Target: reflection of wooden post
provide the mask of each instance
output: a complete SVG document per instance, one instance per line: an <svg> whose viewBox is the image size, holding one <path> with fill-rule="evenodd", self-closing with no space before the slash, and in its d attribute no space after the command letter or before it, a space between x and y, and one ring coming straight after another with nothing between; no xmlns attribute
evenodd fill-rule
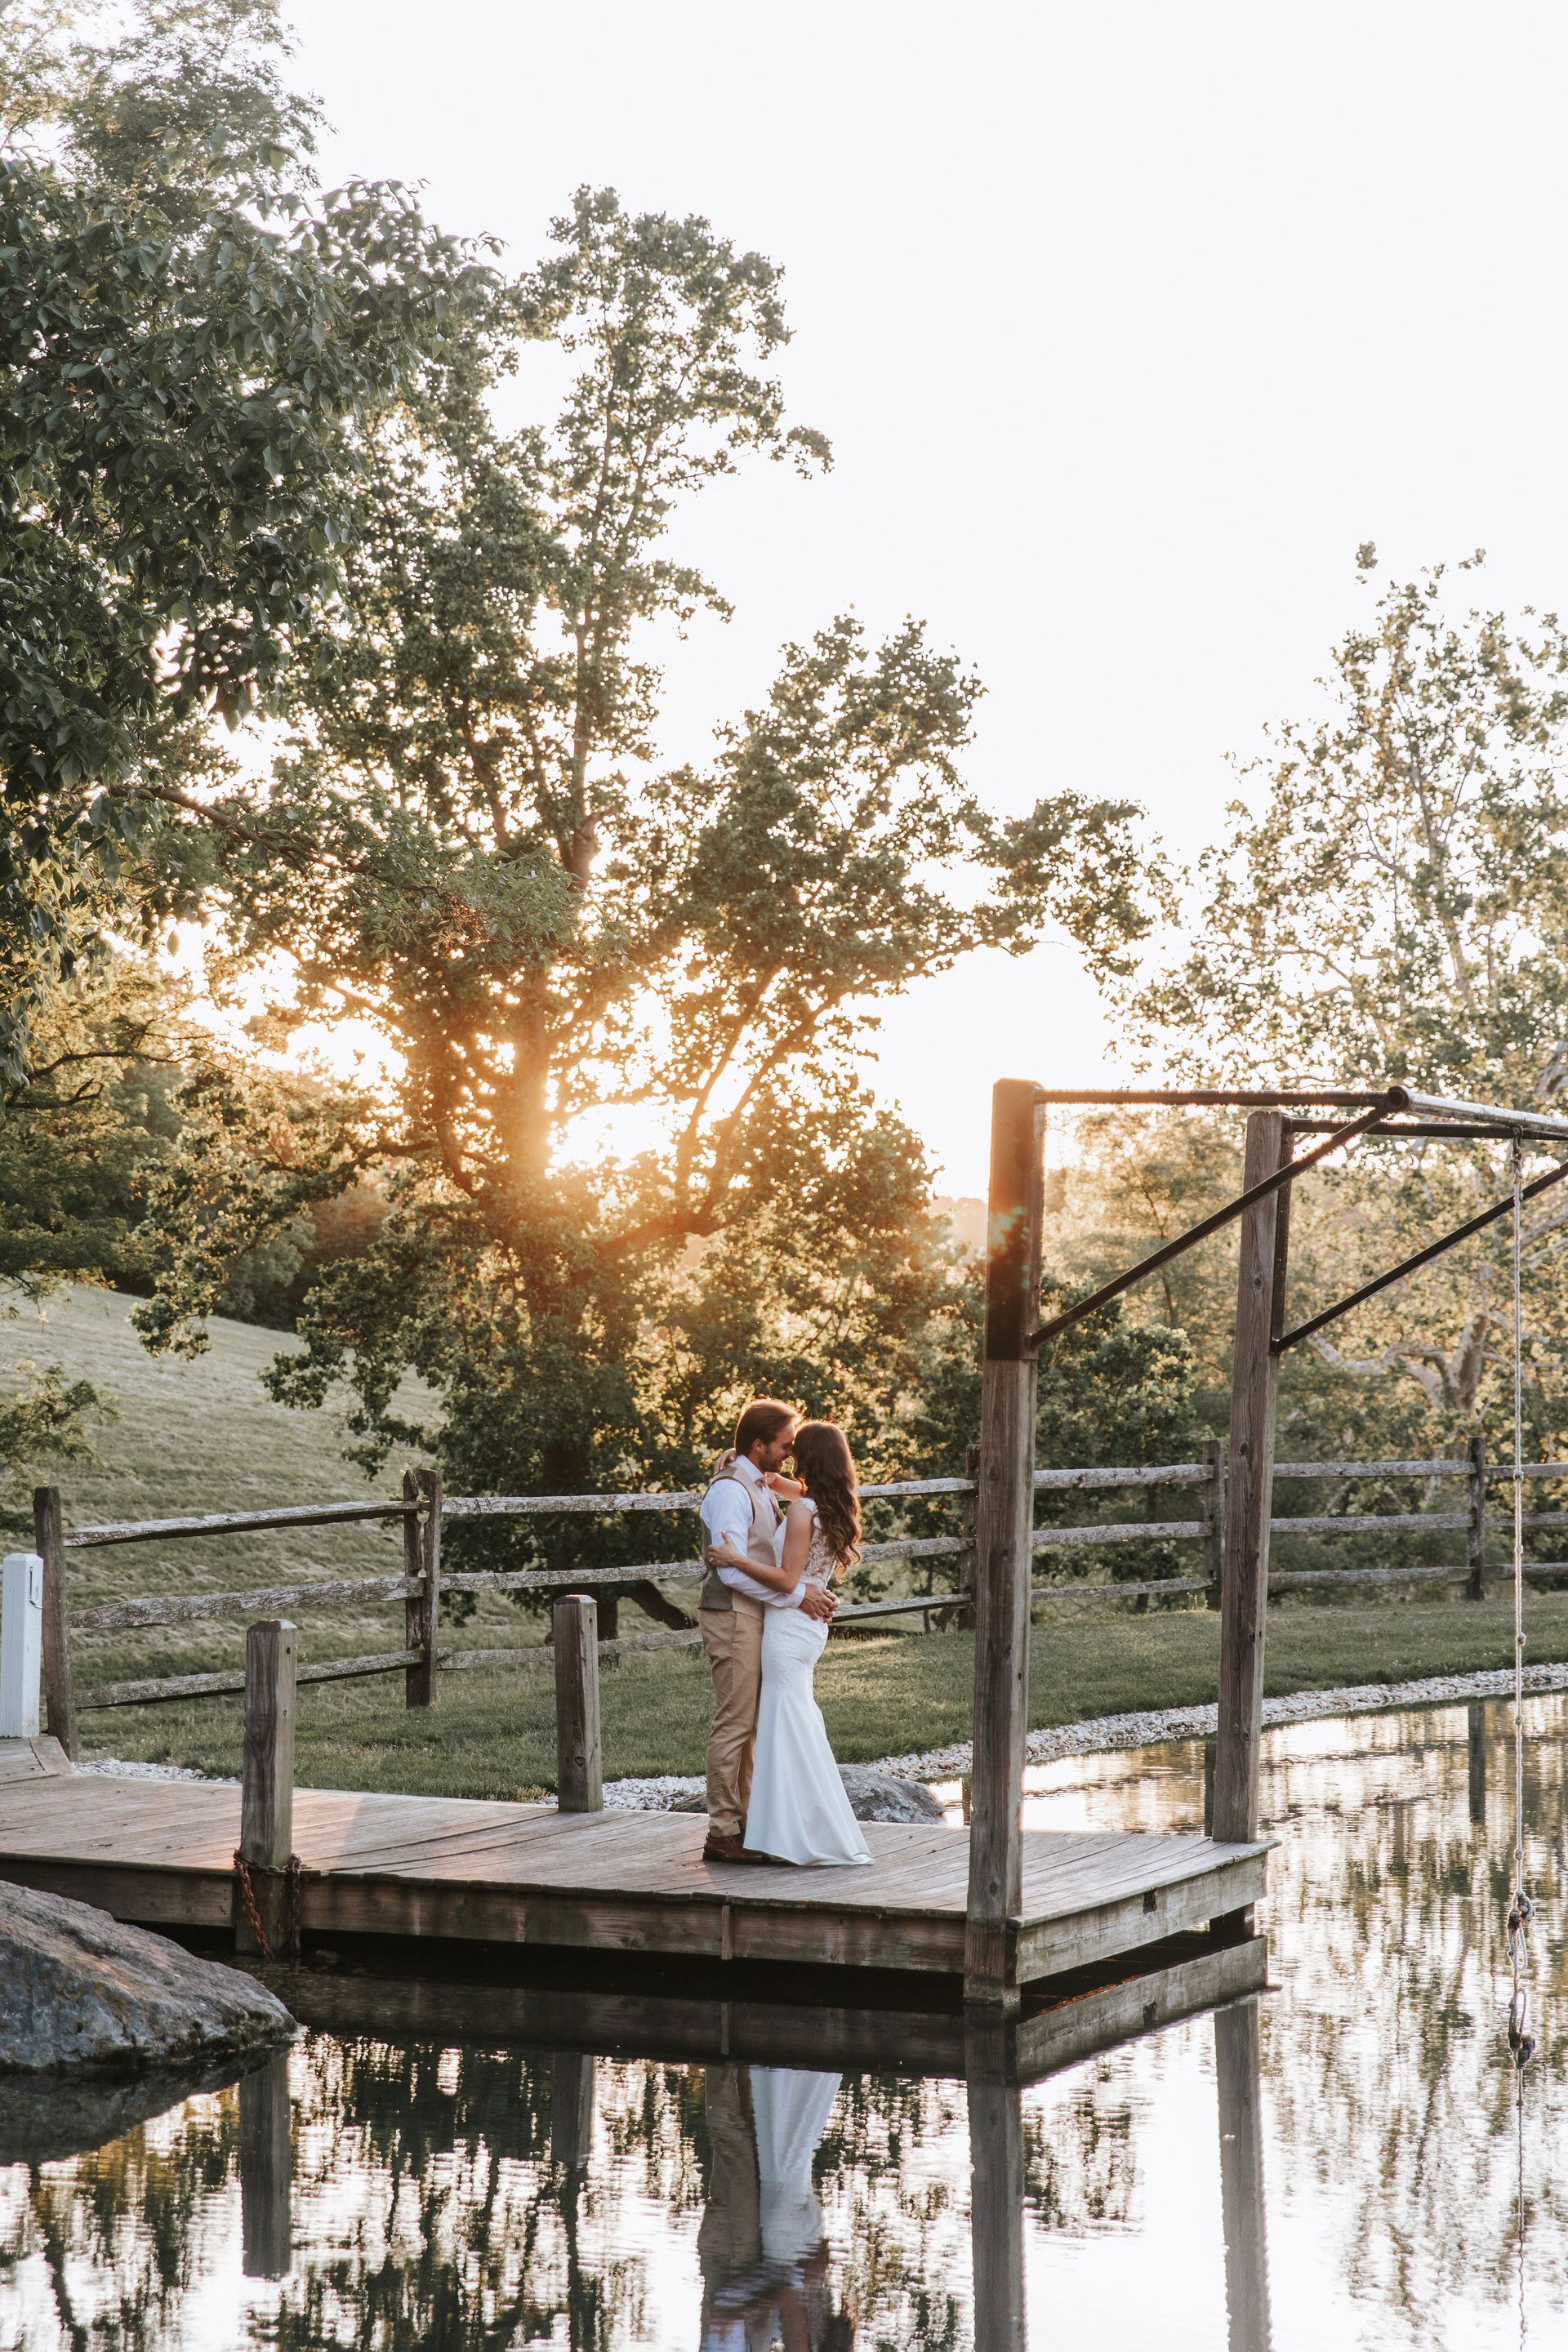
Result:
<svg viewBox="0 0 1568 2352"><path fill-rule="evenodd" d="M1487 1759L1488 1750L1486 1708L1484 1704L1472 1702L1468 1708L1468 1812L1471 1823L1484 1828L1487 1815Z"/></svg>
<svg viewBox="0 0 1568 2352"><path fill-rule="evenodd" d="M1037 1351L1043 1191L1044 1109L1033 1083L1002 1079L994 1087L985 1305L982 1360L982 1426L974 1563L975 1636L973 1772L964 1999L1016 2008L1018 1998L1010 1923L1021 1907L1021 1800L1027 1712Z"/></svg>
<svg viewBox="0 0 1568 2352"><path fill-rule="evenodd" d="M1213 1836L1215 1785L1216 1756L1216 1740L1207 1737L1204 1742L1204 1834Z"/></svg>
<svg viewBox="0 0 1568 2352"><path fill-rule="evenodd" d="M973 2335L977 2352L1026 2352L1026 2332L1024 2279L1024 2204L1021 2089L1005 2062L1005 2030L1000 2020L982 2021L966 2032L966 2069L972 2171Z"/></svg>
<svg viewBox="0 0 1568 2352"><path fill-rule="evenodd" d="M1215 2013L1222 2206L1230 2352L1268 2352L1270 2335L1260 2096L1259 2016L1256 1999L1225 2006Z"/></svg>
<svg viewBox="0 0 1568 2352"><path fill-rule="evenodd" d="M291 2266L291 2122L288 2053L285 2050L239 2081L239 2161L242 2216L242 2273L248 2278L277 2279L286 2276Z"/></svg>
<svg viewBox="0 0 1568 2352"><path fill-rule="evenodd" d="M1219 1841L1251 1841L1258 1833L1261 1722L1278 1358L1272 1352L1283 1307L1289 1185L1256 1203L1242 1215L1227 1473L1214 1834ZM1290 1154L1290 1125L1283 1113L1264 1110L1248 1116L1243 1185L1248 1191L1278 1171Z"/></svg>
<svg viewBox="0 0 1568 2352"><path fill-rule="evenodd" d="M73 1761L79 1754L71 1661L68 1595L65 1571L61 1505L58 1487L37 1487L33 1496L35 1549L44 1561L42 1644L44 1685L47 1710L47 1729Z"/></svg>
<svg viewBox="0 0 1568 2352"><path fill-rule="evenodd" d="M1477 1601L1486 1598L1487 1582L1486 1536L1487 1517L1486 1497L1487 1464L1484 1433L1473 1432L1468 1445L1469 1468L1468 1473L1468 1576L1467 1596Z"/></svg>
<svg viewBox="0 0 1568 2352"><path fill-rule="evenodd" d="M422 1653L417 1662L405 1669L405 1706L429 1706L437 1699L441 1554L442 1483L439 1473L427 1468L405 1471L403 1479L405 1575L408 1580L421 1582L420 1593L405 1600L405 1649Z"/></svg>
<svg viewBox="0 0 1568 2352"><path fill-rule="evenodd" d="M574 2170L585 2168L591 2156L595 2113L595 2060L591 2053L558 2050L552 2058L551 2099L551 2156L556 2164Z"/></svg>
<svg viewBox="0 0 1568 2352"><path fill-rule="evenodd" d="M288 1865L291 1857L296 1675L296 1628L286 1620L255 1622L247 1629L239 1856L247 1869L252 1896L260 1924L260 1939L244 1896L243 1874L236 1896L236 1937L240 1951L256 1951L264 1944L277 1954L291 1940Z"/></svg>
<svg viewBox="0 0 1568 2352"><path fill-rule="evenodd" d="M592 1596L574 1593L556 1601L552 1621L556 1706L558 1809L563 1812L588 1812L602 1810L602 1752L598 1676L596 1603Z"/></svg>

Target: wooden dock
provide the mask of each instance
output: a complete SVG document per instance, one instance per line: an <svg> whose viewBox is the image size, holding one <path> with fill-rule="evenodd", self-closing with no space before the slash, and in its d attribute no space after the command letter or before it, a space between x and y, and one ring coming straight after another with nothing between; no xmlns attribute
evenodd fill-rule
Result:
<svg viewBox="0 0 1568 2352"><path fill-rule="evenodd" d="M552 1806L298 1790L293 1794L292 1845L300 1862L297 1923L307 1935L370 1935L490 1944L963 1975L969 1833L950 1825L867 1825L871 1867L810 1870L711 1865L703 1860L704 1816L627 1811L562 1812ZM223 1929L236 1925L241 1790L230 1785L106 1778L75 1771L51 1740L42 1739L0 1751L0 1877L95 1904L119 1917L159 1927ZM1008 1924L1008 1973L1019 1986L1102 1964L1243 1911L1263 1894L1267 1843L1222 1844L1202 1835L1028 1832L1023 1834L1022 1904Z"/></svg>

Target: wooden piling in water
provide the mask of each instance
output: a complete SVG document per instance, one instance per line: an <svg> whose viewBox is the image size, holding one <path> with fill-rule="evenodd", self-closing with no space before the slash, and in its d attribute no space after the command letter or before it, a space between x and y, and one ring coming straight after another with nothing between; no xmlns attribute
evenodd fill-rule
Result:
<svg viewBox="0 0 1568 2352"><path fill-rule="evenodd" d="M1214 2018L1220 2147L1221 2188L1229 2352L1271 2352L1260 2089L1260 2045L1258 2005L1255 1999L1235 2002L1216 2011Z"/></svg>
<svg viewBox="0 0 1568 2352"><path fill-rule="evenodd" d="M1258 1833L1261 1724L1278 1367L1274 1343L1282 1329L1289 1186L1283 1186L1249 1206L1240 1220L1239 1265L1226 1485L1220 1665L1213 1834L1224 1842L1250 1842ZM1243 1188L1249 1191L1275 1173L1290 1156L1290 1121L1278 1110L1252 1112L1247 1122Z"/></svg>
<svg viewBox="0 0 1568 2352"><path fill-rule="evenodd" d="M566 1595L555 1604L552 1622L556 1705L558 1808L564 1812L594 1812L603 1809L602 1751L598 1673L596 1601L587 1594Z"/></svg>
<svg viewBox="0 0 1568 2352"><path fill-rule="evenodd" d="M241 1951L281 1952L294 1940L295 1927L290 1914L296 1685L296 1629L289 1621L274 1620L250 1625L247 1640L240 1843L237 1859L235 1920L237 1945Z"/></svg>
<svg viewBox="0 0 1568 2352"><path fill-rule="evenodd" d="M287 2276L292 2265L291 2224L292 2147L289 2053L281 2051L239 2081L239 2168L241 2193L242 2273L246 2277L276 2281Z"/></svg>
<svg viewBox="0 0 1568 2352"><path fill-rule="evenodd" d="M1016 2008L1019 1995L1011 1923L1021 1908L1021 1799L1027 1706L1037 1349L1042 1230L1044 1109L1034 1083L1004 1079L994 1087L989 1195L988 1247L982 1362L982 1417L974 1553L975 1643L972 1809L965 1950L965 2000Z"/></svg>
<svg viewBox="0 0 1568 2352"><path fill-rule="evenodd" d="M980 2017L965 2028L965 2061L972 2175L973 2341L987 2352L1026 2352L1024 2247L1024 2178L1020 2084L1005 2052L1006 2026L999 2017Z"/></svg>

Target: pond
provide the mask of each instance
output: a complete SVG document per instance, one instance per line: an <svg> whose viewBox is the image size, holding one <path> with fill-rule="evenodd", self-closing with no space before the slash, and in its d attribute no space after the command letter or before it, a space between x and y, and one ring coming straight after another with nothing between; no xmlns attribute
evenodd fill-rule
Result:
<svg viewBox="0 0 1568 2352"><path fill-rule="evenodd" d="M193 2095L88 2154L0 2168L0 2344L37 2352L246 2347L683 2352L972 2351L971 2101L963 2080L725 2064L706 2067L464 2042L313 2032L286 2058L287 2108L260 2079ZM1568 1698L1528 1701L1529 1870L1543 1904L1533 1958L1535 2060L1521 2078L1508 2065L1503 1942L1512 1829L1511 1708L1451 1707L1289 1727L1268 1734L1263 1809L1279 1840L1266 1914L1274 1990L1096 2055L1021 2093L1024 2280L1029 2344L1290 2352L1409 2345L1431 2352L1561 2341L1568 2300L1559 1874ZM1032 1772L1028 1819L1042 1827L1183 1828L1202 1821L1204 1750L1195 1743L1061 1763ZM242 2141L292 2127L292 2209L258 2213L241 2198Z"/></svg>

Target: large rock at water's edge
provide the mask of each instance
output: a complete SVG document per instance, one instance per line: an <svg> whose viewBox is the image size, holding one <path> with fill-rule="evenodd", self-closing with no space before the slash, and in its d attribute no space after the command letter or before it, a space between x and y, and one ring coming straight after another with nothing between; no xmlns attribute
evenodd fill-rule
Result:
<svg viewBox="0 0 1568 2352"><path fill-rule="evenodd" d="M271 1992L234 1969L195 1957L162 1937L116 1921L102 1910L11 1884L0 1886L0 2074L94 2069L123 2074L259 2052L290 2040L296 2029L290 2014Z"/></svg>
<svg viewBox="0 0 1568 2352"><path fill-rule="evenodd" d="M900 1780L867 1766L839 1765L839 1773L855 1815L861 1822L918 1822L942 1820L943 1809L930 1789L921 1782ZM705 1794L699 1792L679 1800L671 1811L699 1812L706 1811Z"/></svg>

